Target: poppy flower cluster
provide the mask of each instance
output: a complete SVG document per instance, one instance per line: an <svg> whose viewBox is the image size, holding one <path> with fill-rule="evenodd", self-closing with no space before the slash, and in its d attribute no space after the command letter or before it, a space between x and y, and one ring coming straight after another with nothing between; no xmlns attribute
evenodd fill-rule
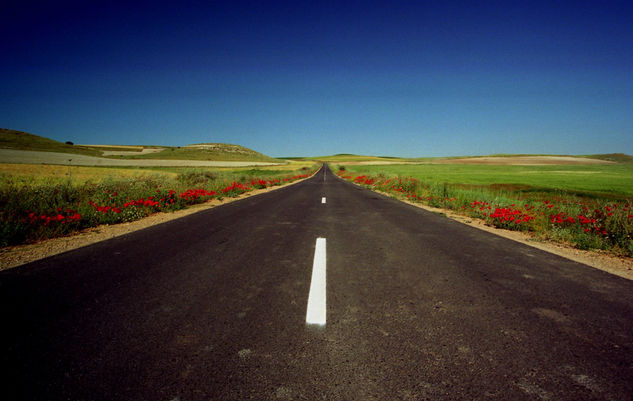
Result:
<svg viewBox="0 0 633 401"><path fill-rule="evenodd" d="M253 178L250 183L250 186L258 189L265 188L268 186L273 185L278 185L282 182L278 179L269 180L257 179ZM289 177L288 180L292 180Z"/></svg>
<svg viewBox="0 0 633 401"><path fill-rule="evenodd" d="M161 208L163 205L159 201L155 200L154 196L150 196L148 199L140 198L136 200L129 200L125 202L121 205L100 205L93 201L94 200L89 200L89 204L98 212L105 213L111 212L117 214L121 213L125 209L132 207L137 207L137 206L153 208ZM165 201L165 198L161 198L161 201Z"/></svg>
<svg viewBox="0 0 633 401"><path fill-rule="evenodd" d="M376 183L378 181L375 179L371 178L364 175L360 176L358 176L352 180L358 184L372 185Z"/></svg>
<svg viewBox="0 0 633 401"><path fill-rule="evenodd" d="M284 182L294 181L300 179L308 178L311 174L303 174L299 175L296 175L292 177L288 177L283 179Z"/></svg>
<svg viewBox="0 0 633 401"><path fill-rule="evenodd" d="M190 189L186 191L179 194L179 197L182 199L191 201L199 198L204 197L216 196L218 192L210 191L200 188L196 189ZM169 194L170 197L169 202L174 204L173 194L176 192L170 189Z"/></svg>
<svg viewBox="0 0 633 401"><path fill-rule="evenodd" d="M489 219L497 220L500 222L512 222L516 224L526 223L536 218L525 213L518 209L514 209L510 207L496 207L494 213L489 215Z"/></svg>
<svg viewBox="0 0 633 401"><path fill-rule="evenodd" d="M52 224L67 224L80 221L81 215L74 210L70 209L62 210L62 208L57 208L57 214L37 214L31 211L27 211L28 214L26 219L22 221L32 225L37 225L48 226Z"/></svg>
<svg viewBox="0 0 633 401"><path fill-rule="evenodd" d="M585 216L581 214L577 215L577 218L568 215L564 212L560 212L550 216L550 220L552 224L563 227L567 227L575 225L577 223L580 225L585 233L589 233L594 232L603 235L608 235L608 232L601 226L599 221L595 218L590 218Z"/></svg>
<svg viewBox="0 0 633 401"><path fill-rule="evenodd" d="M486 219L494 225L498 227L513 228L512 225L517 225L524 224L536 219L536 217L529 213L535 207L525 204L523 210L515 204L507 206L496 205L493 212L493 206L488 202L475 200L466 205L462 205L462 210L467 210L470 206L470 213L474 216Z"/></svg>
<svg viewBox="0 0 633 401"><path fill-rule="evenodd" d="M234 181L232 184L226 187L221 190L222 193L226 194L230 192L244 192L250 190L249 186L244 184L238 183Z"/></svg>

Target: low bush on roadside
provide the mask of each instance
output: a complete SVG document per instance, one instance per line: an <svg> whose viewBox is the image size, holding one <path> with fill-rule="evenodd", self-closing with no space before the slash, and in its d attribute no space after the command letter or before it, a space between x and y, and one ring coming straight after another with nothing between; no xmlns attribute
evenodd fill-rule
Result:
<svg viewBox="0 0 633 401"><path fill-rule="evenodd" d="M173 211L212 199L220 199L224 197L235 197L247 191L279 185L308 177L313 171L296 171L290 175L287 171L267 171L265 176L256 177L252 174L234 173L219 173L207 171L189 171L180 174L173 180L160 180L150 177L142 177L118 181L114 180L98 184L87 182L77 185L66 183L37 184L11 180L7 176L0 178L0 247L37 241L43 239L66 235L82 229L103 224L114 224L136 220L160 211Z"/></svg>
<svg viewBox="0 0 633 401"><path fill-rule="evenodd" d="M605 249L619 255L633 256L633 199L614 200L565 194L538 193L478 188L466 188L462 186L443 183L425 182L409 177L393 177L387 178L381 175L374 176L352 173L342 170L337 173L342 178L366 187L388 193L401 198L435 207L448 209L467 216L484 220L487 224L500 228L531 232L542 238L571 244L581 249Z"/></svg>

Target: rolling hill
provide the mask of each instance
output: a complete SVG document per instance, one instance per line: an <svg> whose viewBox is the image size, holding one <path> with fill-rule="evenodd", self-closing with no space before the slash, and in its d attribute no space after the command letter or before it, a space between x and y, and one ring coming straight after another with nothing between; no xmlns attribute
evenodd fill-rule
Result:
<svg viewBox="0 0 633 401"><path fill-rule="evenodd" d="M101 152L97 149L79 145L75 145L59 142L48 138L20 131L8 129L0 128L0 149L9 149L20 150L39 151L78 154L93 156L101 156Z"/></svg>
<svg viewBox="0 0 633 401"><path fill-rule="evenodd" d="M102 157L113 159L152 159L175 160L224 161L250 161L278 163L281 161L239 145L215 143L206 143L189 145L181 147L149 146L74 145L70 143L64 143L40 136L20 131L0 128L0 149L6 149L66 153Z"/></svg>
<svg viewBox="0 0 633 401"><path fill-rule="evenodd" d="M121 158L148 159L181 160L199 160L222 161L253 161L278 163L281 161L239 145L218 143L203 143L201 144L196 144L179 147L164 147L162 151L153 153L148 153L135 155L117 156Z"/></svg>

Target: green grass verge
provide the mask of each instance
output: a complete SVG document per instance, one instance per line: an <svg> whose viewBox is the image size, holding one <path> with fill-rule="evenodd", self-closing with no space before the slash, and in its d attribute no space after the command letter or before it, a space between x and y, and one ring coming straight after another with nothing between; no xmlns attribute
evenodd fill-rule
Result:
<svg viewBox="0 0 633 401"><path fill-rule="evenodd" d="M582 249L602 249L621 256L633 257L633 165L583 166L511 166L451 165L390 165L386 166L341 166L338 172L339 176L371 189L381 190L394 196L436 207L452 210L463 215L484 220L490 225L501 228L530 232L538 238L567 243Z"/></svg>

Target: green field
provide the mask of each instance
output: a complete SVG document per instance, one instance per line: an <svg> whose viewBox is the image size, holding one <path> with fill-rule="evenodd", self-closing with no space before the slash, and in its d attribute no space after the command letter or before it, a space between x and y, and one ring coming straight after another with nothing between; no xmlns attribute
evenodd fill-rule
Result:
<svg viewBox="0 0 633 401"><path fill-rule="evenodd" d="M395 197L452 211L473 218L482 220L492 226L531 233L536 239L553 241L572 245L581 249L602 249L620 256L633 257L633 165L626 163L606 165L570 165L512 166L451 164L445 165L426 164L412 165L333 165L334 169L340 177L371 189L388 193Z"/></svg>
<svg viewBox="0 0 633 401"><path fill-rule="evenodd" d="M412 177L424 182L437 183L463 184L481 186L490 186L494 184L502 184L511 187L521 187L521 191L550 192L557 190L580 194L610 197L633 197L633 164L591 165L502 166L491 165L439 164L400 165L349 165L344 167L351 172L372 175L382 174L388 177Z"/></svg>

